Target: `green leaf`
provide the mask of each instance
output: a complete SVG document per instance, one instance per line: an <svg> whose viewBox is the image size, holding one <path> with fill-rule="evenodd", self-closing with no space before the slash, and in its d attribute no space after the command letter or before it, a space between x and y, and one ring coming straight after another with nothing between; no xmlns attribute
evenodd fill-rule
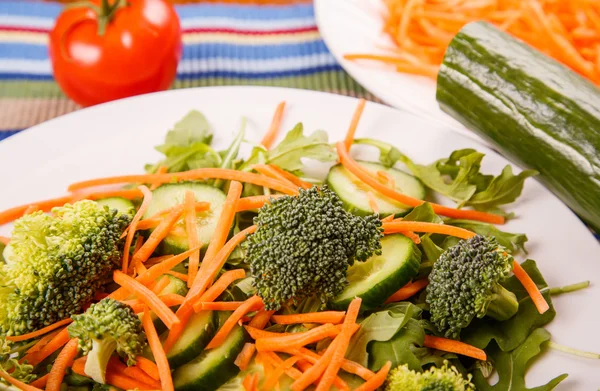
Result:
<svg viewBox="0 0 600 391"><path fill-rule="evenodd" d="M291 172L300 172L304 166L301 160L303 158L314 159L323 162L330 162L335 160L337 156L333 148L328 141L328 134L324 131L318 130L307 136L303 135L303 126L300 122L290 131L286 135L284 139L278 145L267 152L267 163L275 164L281 168Z"/></svg>
<svg viewBox="0 0 600 391"><path fill-rule="evenodd" d="M506 248L511 253L515 253L521 250L526 253L525 244L528 241L527 234L505 232L500 230L495 226L491 224L469 220L453 219L446 219L444 223L451 225L467 229L484 236L492 236L496 237L500 245Z"/></svg>
<svg viewBox="0 0 600 391"><path fill-rule="evenodd" d="M544 314L540 314L526 291L516 277L512 276L506 280L503 286L515 294L519 302L519 310L513 317L504 322L500 322L487 317L480 319L475 319L461 334L462 341L480 348L484 350L494 339L502 351L511 351L523 343L532 331L547 324L554 319L556 313L551 300L548 286L534 260L528 260L521 265L536 284L551 307Z"/></svg>
<svg viewBox="0 0 600 391"><path fill-rule="evenodd" d="M229 169L235 169L234 164L239 152L240 147L244 139L246 124L247 120L243 117L241 127L238 133L230 145L229 148L223 151L219 152L222 159L220 166L220 168ZM222 187L224 181L220 179L217 179L214 184L215 187Z"/></svg>
<svg viewBox="0 0 600 391"><path fill-rule="evenodd" d="M499 176L493 178L485 190L480 191L464 203L464 205L469 205L481 210L488 210L497 206L514 202L520 195L522 191L525 179L539 174L534 170L525 170L514 176L511 165L507 165Z"/></svg>
<svg viewBox="0 0 600 391"><path fill-rule="evenodd" d="M541 345L550 340L551 336L549 332L541 328L537 328L531 333L522 344L510 352L503 351L496 346L488 350L488 355L493 362L499 378L498 382L492 386L478 368L473 371L473 381L478 391L549 391L553 389L568 376L565 374L561 375L551 380L544 385L532 388L527 388L525 379L527 370L531 361L539 355L541 351Z"/></svg>
<svg viewBox="0 0 600 391"><path fill-rule="evenodd" d="M380 152L379 159L381 164L389 168L394 166L396 162L402 159L404 156L398 149L391 145L382 141L373 139L365 138L360 139L355 139L353 144L360 144L373 146L377 148Z"/></svg>
<svg viewBox="0 0 600 391"><path fill-rule="evenodd" d="M430 203L426 202L414 208L405 216L404 216L403 220L410 221L428 222L435 223L442 223L442 219L434 212L433 208Z"/></svg>
<svg viewBox="0 0 600 391"><path fill-rule="evenodd" d="M422 346L424 339L424 331L419 321L421 310L409 302L400 302L386 307L381 311L373 313L360 323L361 327L354 335L349 345L349 349L346 357L350 360L357 362L374 370L378 369L388 360L392 360L393 367L406 363L412 368L420 370L420 360L406 347L415 346Z"/></svg>
<svg viewBox="0 0 600 391"><path fill-rule="evenodd" d="M435 262L440 256L444 250L435 244L435 243L431 238L431 234L427 234L421 237L421 247L424 253L427 260L431 262Z"/></svg>
<svg viewBox="0 0 600 391"><path fill-rule="evenodd" d="M208 122L203 114L195 110L192 110L182 119L174 125L173 129L167 133L164 144L156 147L158 151L166 154L169 148L174 146L185 147L189 146L190 144L199 143L210 144L213 136Z"/></svg>

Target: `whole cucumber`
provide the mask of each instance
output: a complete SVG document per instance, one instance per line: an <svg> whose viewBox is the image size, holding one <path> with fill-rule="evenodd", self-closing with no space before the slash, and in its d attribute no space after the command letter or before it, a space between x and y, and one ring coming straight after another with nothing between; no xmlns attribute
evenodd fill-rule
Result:
<svg viewBox="0 0 600 391"><path fill-rule="evenodd" d="M590 82L556 61L517 39L484 22L477 22L466 25L455 37L447 49L437 80L437 99L442 109L484 138L496 145L503 154L523 166L540 171L540 180L566 204L596 229L600 229L600 90Z"/></svg>

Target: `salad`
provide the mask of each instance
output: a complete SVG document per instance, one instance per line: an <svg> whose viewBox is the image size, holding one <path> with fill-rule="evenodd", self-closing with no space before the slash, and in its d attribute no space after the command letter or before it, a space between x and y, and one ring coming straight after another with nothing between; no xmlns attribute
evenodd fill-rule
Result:
<svg viewBox="0 0 600 391"><path fill-rule="evenodd" d="M286 103L278 105L269 130L247 158L239 157L240 146L246 142L243 126L225 151L212 148L212 132L205 116L194 110L168 131L164 144L155 147L165 158L145 166L146 173L93 179L71 184L65 196L0 211L0 225L13 223L11 237L0 237L0 349L0 388L34 391L167 390L430 390L525 390L526 368L546 346L593 359L600 356L555 344L545 327L556 315L551 296L587 288L588 281L562 287L548 287L534 260L520 261L526 251L527 235L502 231L500 226L514 215L505 207L519 198L525 180L538 172L529 169L516 174L508 165L496 176L479 171L485 154L466 148L426 165L418 164L395 147L379 140L355 137L366 101L359 102L345 138L332 144L323 130L307 134L299 123L275 145ZM309 159L331 164L327 178L311 178L304 166ZM380 161L358 161L351 154L352 148L377 148ZM568 376L564 373L535 390L551 390ZM434 193L456 202L453 207L431 202ZM492 387L488 381L494 372L499 380Z"/></svg>

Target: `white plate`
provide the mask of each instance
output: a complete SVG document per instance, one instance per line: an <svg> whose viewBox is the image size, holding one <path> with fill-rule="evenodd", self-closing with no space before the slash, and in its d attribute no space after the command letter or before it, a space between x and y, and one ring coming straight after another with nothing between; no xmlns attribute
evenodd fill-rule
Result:
<svg viewBox="0 0 600 391"><path fill-rule="evenodd" d="M461 124L443 112L439 107L435 98L436 90L435 80L422 76L398 73L393 66L372 61L350 61L343 58L346 53L390 54L389 49L396 47L393 42L383 31L383 16L386 10L382 0L315 0L314 4L317 23L321 35L328 48L343 68L366 89L391 106L409 111L443 123L454 130L481 141L478 136L468 130Z"/></svg>
<svg viewBox="0 0 600 391"><path fill-rule="evenodd" d="M215 132L216 147L227 146L243 115L248 118L248 140L259 140L269 123L276 104L283 99L288 102L282 129L290 129L297 122L303 122L307 131L326 129L332 141L342 139L357 101L352 98L300 90L248 87L217 87L171 91L122 100L78 111L34 127L0 143L0 210L32 201L63 195L69 183L95 177L143 172L143 163L154 162L160 157L153 147L162 142L167 130L191 109L198 109L207 116ZM589 279L597 280L600 275L600 247L588 230L568 208L536 181L526 181L523 197L509 208L519 217L506 225L505 230L528 233L530 258L536 259L550 286L557 286ZM392 142L417 161L426 163L447 155L454 149L472 147L487 153L484 163L484 171L499 172L507 161L494 152L435 123L385 106L368 103L356 136L368 136ZM547 327L553 333L556 342L576 348L600 352L600 339L598 335L600 286L594 283L588 290L555 298L558 318ZM597 390L600 383L600 360L586 360L551 351L532 368L528 377L530 387L565 372L571 375L561 386L561 390ZM359 150L361 157L375 158L371 151ZM9 235L9 227L0 227L0 235Z"/></svg>

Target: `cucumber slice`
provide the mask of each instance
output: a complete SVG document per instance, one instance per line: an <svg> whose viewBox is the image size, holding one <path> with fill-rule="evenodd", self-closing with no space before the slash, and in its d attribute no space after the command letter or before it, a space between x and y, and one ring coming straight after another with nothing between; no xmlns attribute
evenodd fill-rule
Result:
<svg viewBox="0 0 600 391"><path fill-rule="evenodd" d="M115 209L123 214L135 215L135 207L132 201L125 198L119 197L110 197L108 198L104 198L96 201L99 205L103 206L107 206L111 209Z"/></svg>
<svg viewBox="0 0 600 391"><path fill-rule="evenodd" d="M329 306L335 309L346 309L354 297L362 297L361 309L371 309L382 305L395 292L410 281L418 272L421 259L421 252L412 240L401 234L386 235L381 241L383 254L369 258L366 262L357 262L349 268L347 276L349 284L341 294L330 302Z"/></svg>
<svg viewBox="0 0 600 391"><path fill-rule="evenodd" d="M347 210L354 214L362 216L370 215L374 213L373 208L370 206L368 193L371 189L340 164L331 167L326 180L327 185L338 195L344 204ZM426 190L422 183L416 178L409 174L394 168L388 168L378 163L358 161L360 165L373 173L379 171L383 171L389 174L395 180L395 189L409 196L419 199L424 199L426 194ZM405 215L413 208L405 205L373 192L378 206L380 215L385 216L393 214L399 217Z"/></svg>
<svg viewBox="0 0 600 391"><path fill-rule="evenodd" d="M193 191L197 201L204 201L210 203L210 210L203 212L197 214L197 228L199 242L206 247L210 241L214 232L219 217L221 213L226 196L222 191L207 184L186 182L188 183L166 184L161 186L153 191L153 197L144 216L146 218L151 216L161 211L179 204L183 203L186 191ZM165 254L176 254L189 250L187 237L170 234L163 241L158 251ZM185 225L182 218L175 226L185 229Z"/></svg>
<svg viewBox="0 0 600 391"><path fill-rule="evenodd" d="M170 283L158 294L161 295L172 293L184 296L188 293L187 283L180 279L170 275L166 274L161 276L155 281L158 281L166 275L170 279ZM157 331L159 334L167 330L166 326L154 312L151 312L151 318ZM142 319L143 314L139 314L138 317Z"/></svg>
<svg viewBox="0 0 600 391"><path fill-rule="evenodd" d="M241 351L244 345L248 340L245 330L240 326L236 326L224 343L218 348L205 351L199 356L190 362L176 369L173 374L174 387L176 391L210 391L215 390L233 378L239 373L239 369L234 363L235 359Z"/></svg>
<svg viewBox="0 0 600 391"><path fill-rule="evenodd" d="M198 313L193 314L181 336L173 346L167 355L168 360L171 368L176 368L189 362L200 355L206 346L214 336L216 329L216 317L214 311L203 311Z"/></svg>

